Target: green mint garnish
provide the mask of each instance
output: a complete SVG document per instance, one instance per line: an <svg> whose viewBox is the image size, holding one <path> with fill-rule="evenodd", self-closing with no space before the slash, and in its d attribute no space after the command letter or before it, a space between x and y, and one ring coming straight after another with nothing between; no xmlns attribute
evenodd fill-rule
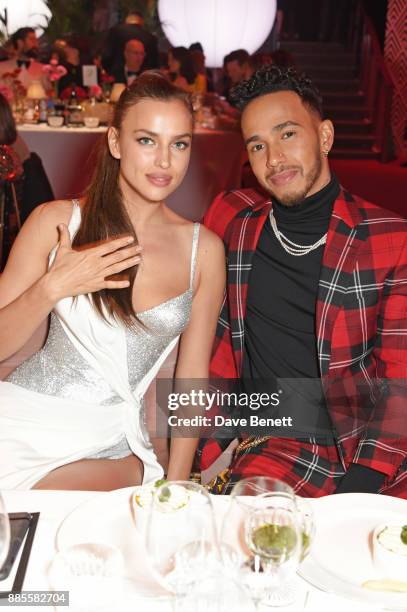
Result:
<svg viewBox="0 0 407 612"><path fill-rule="evenodd" d="M404 525L402 528L400 536L402 542L406 545L407 545L407 525Z"/></svg>
<svg viewBox="0 0 407 612"><path fill-rule="evenodd" d="M169 488L170 487L164 487L161 492L159 497L159 501L162 502L168 502L171 496L171 492Z"/></svg>

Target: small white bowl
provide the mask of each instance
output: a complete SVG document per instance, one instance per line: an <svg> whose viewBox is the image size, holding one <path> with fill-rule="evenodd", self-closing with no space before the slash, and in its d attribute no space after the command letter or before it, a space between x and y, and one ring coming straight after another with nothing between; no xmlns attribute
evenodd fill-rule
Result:
<svg viewBox="0 0 407 612"><path fill-rule="evenodd" d="M84 123L87 128L97 128L99 125L99 118L97 117L85 117L84 119Z"/></svg>
<svg viewBox="0 0 407 612"><path fill-rule="evenodd" d="M50 115L52 116L48 116L47 121L49 126L52 127L60 127L63 125L64 121L64 117L62 116L56 116Z"/></svg>
<svg viewBox="0 0 407 612"><path fill-rule="evenodd" d="M380 574L380 577L407 582L407 555L392 550L378 539L385 529L397 528L401 532L402 525L387 524L381 524L376 527L373 532L373 557L375 566ZM400 539L400 543L407 549L407 545L403 544Z"/></svg>

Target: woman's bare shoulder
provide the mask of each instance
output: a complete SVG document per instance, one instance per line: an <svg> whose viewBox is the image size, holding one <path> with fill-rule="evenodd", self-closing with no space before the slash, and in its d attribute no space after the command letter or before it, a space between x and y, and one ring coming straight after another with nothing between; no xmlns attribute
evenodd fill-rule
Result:
<svg viewBox="0 0 407 612"><path fill-rule="evenodd" d="M40 221L49 222L57 220L58 223L63 223L67 224L72 216L73 206L72 200L54 200L40 205L34 210L32 214L35 214Z"/></svg>
<svg viewBox="0 0 407 612"><path fill-rule="evenodd" d="M200 244L200 248L207 253L213 252L217 254L222 253L224 256L224 246L223 242L218 235L200 223L200 235L199 240Z"/></svg>
<svg viewBox="0 0 407 612"><path fill-rule="evenodd" d="M40 205L34 209L26 223L30 226L36 226L39 231L48 233L50 231L54 234L56 234L58 225L63 224L68 225L72 215L73 209L73 204L71 200L54 200Z"/></svg>

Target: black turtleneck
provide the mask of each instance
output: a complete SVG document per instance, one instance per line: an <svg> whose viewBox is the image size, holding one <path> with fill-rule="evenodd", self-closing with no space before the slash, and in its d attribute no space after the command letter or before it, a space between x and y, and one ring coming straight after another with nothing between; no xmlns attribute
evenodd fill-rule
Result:
<svg viewBox="0 0 407 612"><path fill-rule="evenodd" d="M245 352L243 366L243 378L319 378L316 342L315 321L317 292L324 245L304 256L294 256L287 253L277 240L268 218L262 230L253 260L248 292L245 325ZM302 245L314 244L327 232L334 202L340 192L336 178L332 178L328 185L296 206L286 207L273 199L273 212L278 230L293 242Z"/></svg>
<svg viewBox="0 0 407 612"><path fill-rule="evenodd" d="M262 230L252 262L248 292L245 322L245 345L242 379L260 378L269 380L301 378L318 380L320 376L316 342L316 306L321 265L324 249L324 244L304 256L294 256L287 253L276 238L268 218ZM273 199L273 212L278 230L293 242L302 245L314 244L327 232L334 203L340 190L336 177L332 176L330 182L317 193L306 198L298 205L287 207ZM383 474L359 465L353 465L339 486L342 493L351 490L377 491L384 480ZM326 413L326 408L322 400L320 409ZM326 439L326 445L334 441ZM310 396L304 398L310 402Z"/></svg>

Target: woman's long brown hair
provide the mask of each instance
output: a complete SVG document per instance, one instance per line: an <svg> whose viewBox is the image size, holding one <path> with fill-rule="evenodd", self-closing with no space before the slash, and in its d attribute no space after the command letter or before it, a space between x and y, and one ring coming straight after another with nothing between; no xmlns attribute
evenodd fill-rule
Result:
<svg viewBox="0 0 407 612"><path fill-rule="evenodd" d="M119 184L120 160L113 157L109 151L107 132L100 147L93 176L85 195L85 204L82 210L82 218L80 227L73 241L73 246L78 247L107 240L123 235L134 235L134 245L138 244L135 231L123 203L121 190ZM192 115L192 106L190 96L170 83L163 75L154 71L147 71L135 80L130 87L125 89L115 107L111 125L120 132L125 115L129 109L143 99L148 99L165 101L178 100L183 102ZM104 289L91 294L91 300L97 312L107 321L106 313L122 321L128 327L138 320L132 305L132 292L137 270L135 266L126 270L131 286L121 289Z"/></svg>

